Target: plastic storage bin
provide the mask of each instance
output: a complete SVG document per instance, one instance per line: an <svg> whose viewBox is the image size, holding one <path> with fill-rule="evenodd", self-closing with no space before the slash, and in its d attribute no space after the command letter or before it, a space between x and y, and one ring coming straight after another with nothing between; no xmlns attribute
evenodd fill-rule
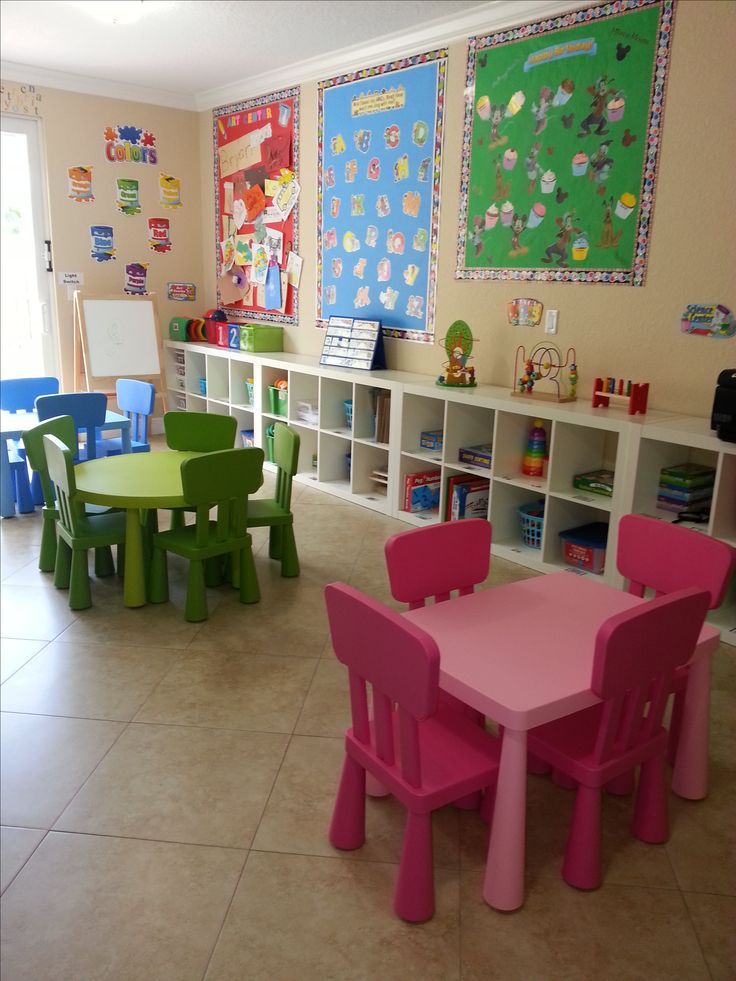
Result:
<svg viewBox="0 0 736 981"><path fill-rule="evenodd" d="M352 399L348 399L343 401L345 417L346 425L347 429L352 429L352 425L353 405Z"/></svg>
<svg viewBox="0 0 736 981"><path fill-rule="evenodd" d="M265 428L265 457L267 461L273 463L274 461L274 424L271 424Z"/></svg>
<svg viewBox="0 0 736 981"><path fill-rule="evenodd" d="M544 517L544 509L545 503L543 499L537 502L523 505L517 509L521 520L523 542L526 546L537 549L541 548Z"/></svg>
<svg viewBox="0 0 736 981"><path fill-rule="evenodd" d="M245 386L248 404L254 405L254 382L252 378L245 380L244 384Z"/></svg>
<svg viewBox="0 0 736 981"><path fill-rule="evenodd" d="M274 325L240 325L240 349L249 352L281 352L283 348L283 327Z"/></svg>
<svg viewBox="0 0 736 981"><path fill-rule="evenodd" d="M602 574L604 570L608 529L608 524L604 522L594 522L586 525L560 532L560 537L563 542L564 561L570 565L597 574Z"/></svg>
<svg viewBox="0 0 736 981"><path fill-rule="evenodd" d="M241 438L243 447L248 448L255 446L254 431L245 429L240 431Z"/></svg>
<svg viewBox="0 0 736 981"><path fill-rule="evenodd" d="M202 396L206 396L207 392L207 385L205 376L198 379L199 385L199 391Z"/></svg>
<svg viewBox="0 0 736 981"><path fill-rule="evenodd" d="M269 388L269 401L271 413L280 416L286 417L288 413L288 389L278 388L271 386Z"/></svg>

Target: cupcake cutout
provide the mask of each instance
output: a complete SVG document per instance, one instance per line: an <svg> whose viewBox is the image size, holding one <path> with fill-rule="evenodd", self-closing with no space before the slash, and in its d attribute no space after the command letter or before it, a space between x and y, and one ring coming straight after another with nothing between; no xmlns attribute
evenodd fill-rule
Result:
<svg viewBox="0 0 736 981"><path fill-rule="evenodd" d="M618 218L625 219L632 213L636 204L636 199L634 195L629 193L623 193L620 197L617 203L615 211Z"/></svg>
<svg viewBox="0 0 736 981"><path fill-rule="evenodd" d="M555 188L557 179L556 174L551 170L547 170L542 176L540 181L541 191L544 194L549 194L553 192Z"/></svg>
<svg viewBox="0 0 736 981"><path fill-rule="evenodd" d="M625 101L621 95L617 94L614 98L609 101L607 105L607 117L609 122L616 122L621 120L624 115L625 105Z"/></svg>
<svg viewBox="0 0 736 981"><path fill-rule="evenodd" d="M572 248L572 258L576 261L582 261L586 259L589 251L589 240L585 234L581 234L574 240Z"/></svg>
<svg viewBox="0 0 736 981"><path fill-rule="evenodd" d="M507 170L513 170L517 162L518 156L516 149L510 148L505 151L503 158L503 167Z"/></svg>
<svg viewBox="0 0 736 981"><path fill-rule="evenodd" d="M539 226L543 220L546 214L546 208L544 204L538 202L533 205L530 213L527 225L528 228L531 229Z"/></svg>
<svg viewBox="0 0 736 981"><path fill-rule="evenodd" d="M495 227L499 219L499 208L493 203L487 210L485 214L485 228L490 230Z"/></svg>
<svg viewBox="0 0 736 981"><path fill-rule="evenodd" d="M516 91L511 97L507 105L506 112L506 117L511 117L517 114L524 106L526 98L523 91Z"/></svg>
<svg viewBox="0 0 736 981"><path fill-rule="evenodd" d="M572 172L573 176L583 176L587 171L589 163L589 156L580 150L572 159Z"/></svg>
<svg viewBox="0 0 736 981"><path fill-rule="evenodd" d="M560 84L551 103L555 106L564 106L572 96L575 86L573 81L569 79L565 79Z"/></svg>
<svg viewBox="0 0 736 981"><path fill-rule="evenodd" d="M514 206L510 201L506 201L502 206L500 210L501 223L505 226L510 226L512 221L514 210Z"/></svg>
<svg viewBox="0 0 736 981"><path fill-rule="evenodd" d="M491 108L490 98L486 95L482 95L478 100L476 104L476 110L479 116L482 120L486 121L490 118Z"/></svg>

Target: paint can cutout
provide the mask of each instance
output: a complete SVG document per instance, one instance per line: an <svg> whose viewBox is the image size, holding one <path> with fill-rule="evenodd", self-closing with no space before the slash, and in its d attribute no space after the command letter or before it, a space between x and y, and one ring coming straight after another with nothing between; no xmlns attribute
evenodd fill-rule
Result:
<svg viewBox="0 0 736 981"><path fill-rule="evenodd" d="M159 179L160 204L164 207L171 208L178 208L182 206L181 195L181 180L161 172Z"/></svg>
<svg viewBox="0 0 736 981"><path fill-rule="evenodd" d="M148 218L149 238L148 242L150 249L158 253L165 253L171 251L172 244L170 238L170 223L168 218Z"/></svg>
<svg viewBox="0 0 736 981"><path fill-rule="evenodd" d="M108 261L116 258L113 243L113 230L112 226L104 225L95 225L90 226L91 246L91 250L90 254L92 259L99 262Z"/></svg>
<svg viewBox="0 0 736 981"><path fill-rule="evenodd" d="M134 262L125 265L125 279L124 292L130 294L145 294L147 291L146 284L148 264Z"/></svg>
<svg viewBox="0 0 736 981"><path fill-rule="evenodd" d="M123 178L116 178L117 193L116 206L121 213L128 215L132 215L139 214L141 210L139 195L139 183L137 179Z"/></svg>
<svg viewBox="0 0 736 981"><path fill-rule="evenodd" d="M92 167L87 167L76 166L68 168L68 198L77 202L84 203L90 203L94 201L94 195L92 189Z"/></svg>

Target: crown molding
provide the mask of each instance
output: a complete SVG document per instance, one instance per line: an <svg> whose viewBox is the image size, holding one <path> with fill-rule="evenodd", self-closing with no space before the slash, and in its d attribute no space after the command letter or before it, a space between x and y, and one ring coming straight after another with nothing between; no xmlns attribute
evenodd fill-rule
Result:
<svg viewBox="0 0 736 981"><path fill-rule="evenodd" d="M79 75L4 61L0 62L0 76L4 81L21 83L84 94L179 109L194 111L198 109L194 95L177 93L144 87L132 84Z"/></svg>
<svg viewBox="0 0 736 981"><path fill-rule="evenodd" d="M200 92L194 96L197 109L205 110L297 84L311 82L401 57L409 56L434 47L442 47L475 34L486 33L591 5L574 0L491 0L475 7L447 17L433 20L411 31L402 31L386 35L376 42L351 46L329 54L309 59L230 83L225 86Z"/></svg>
<svg viewBox="0 0 736 981"><path fill-rule="evenodd" d="M369 44L358 44L324 55L296 62L285 68L277 68L214 88L192 94L178 93L14 63L0 60L0 76L5 80L80 93L192 111L203 111L291 86L318 80L456 42L475 34L489 33L519 24L553 16L589 5L575 0L491 0L475 7L450 16L433 20L410 31L395 32Z"/></svg>

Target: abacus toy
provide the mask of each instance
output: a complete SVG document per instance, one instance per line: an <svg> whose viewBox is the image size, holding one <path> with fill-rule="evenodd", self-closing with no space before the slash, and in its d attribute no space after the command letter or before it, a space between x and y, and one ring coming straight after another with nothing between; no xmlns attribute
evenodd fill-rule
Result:
<svg viewBox="0 0 736 981"><path fill-rule="evenodd" d="M527 356L524 346L517 347L515 359L515 387L511 394L515 396L558 402L575 402L578 377L575 348L569 348L564 359L558 347L552 344L543 342L536 345ZM535 386L545 381L552 389L541 391ZM562 373L564 369L568 370L566 379ZM523 372L518 370L523 363Z"/></svg>
<svg viewBox="0 0 736 981"><path fill-rule="evenodd" d="M627 412L631 415L638 413L646 414L649 387L649 383L634 383L611 377L604 379L599 377L595 379L592 401L592 407L608 407L610 400L627 404Z"/></svg>

